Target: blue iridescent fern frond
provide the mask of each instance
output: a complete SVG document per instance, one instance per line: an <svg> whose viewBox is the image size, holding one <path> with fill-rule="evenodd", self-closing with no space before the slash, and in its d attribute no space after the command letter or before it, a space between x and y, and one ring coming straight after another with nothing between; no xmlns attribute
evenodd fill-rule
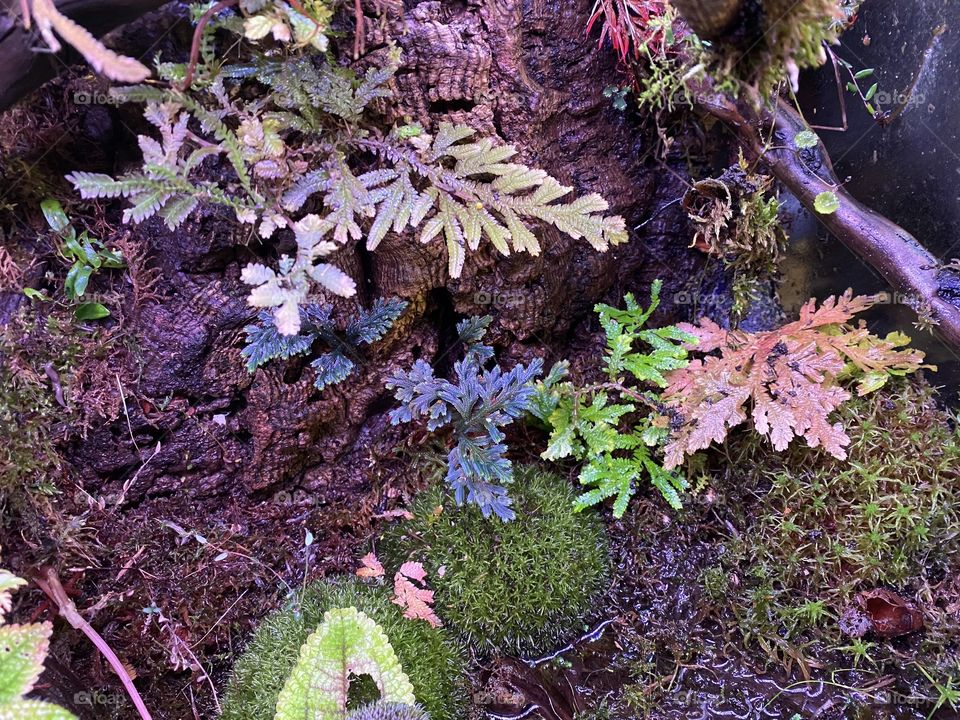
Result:
<svg viewBox="0 0 960 720"><path fill-rule="evenodd" d="M355 370L361 346L375 342L383 338L407 306L407 302L396 298L387 299L379 298L370 309L360 309L341 331L332 318L332 306L325 304L313 304L300 306L300 332L293 335L282 335L276 326L273 313L265 311L258 314L257 323L246 326L247 344L240 353L247 361L247 370L251 372L271 361L308 353L318 340L329 348L309 364L316 372L315 387L320 390L343 381Z"/></svg>
<svg viewBox="0 0 960 720"><path fill-rule="evenodd" d="M423 360L416 361L410 371L401 371L388 379L387 388L393 390L400 406L391 412L391 422L397 424L427 418L427 428L432 431L450 426L456 443L448 456L447 481L453 490L458 504L476 504L486 518L495 515L505 521L516 518L505 486L512 482L512 465L505 455L504 434L501 428L511 423L529 409L535 393L532 383L542 372L542 362L538 359L527 365L518 365L506 373L496 365L485 371L484 366L493 356L493 348L482 343L490 318L469 318L458 325L459 337L466 347L465 357L454 364L455 382L436 377L431 366Z"/></svg>

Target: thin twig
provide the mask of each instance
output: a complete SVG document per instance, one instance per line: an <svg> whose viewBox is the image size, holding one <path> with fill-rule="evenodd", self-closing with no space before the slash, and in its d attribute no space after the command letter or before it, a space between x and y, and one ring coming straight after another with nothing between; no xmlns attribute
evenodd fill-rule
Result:
<svg viewBox="0 0 960 720"><path fill-rule="evenodd" d="M119 678L142 720L153 720L138 691L122 663L103 637L82 617L66 593L54 569L47 567L42 569L40 576L34 579L36 583L52 602L56 604L60 614L71 626L80 631L89 639L108 662Z"/></svg>

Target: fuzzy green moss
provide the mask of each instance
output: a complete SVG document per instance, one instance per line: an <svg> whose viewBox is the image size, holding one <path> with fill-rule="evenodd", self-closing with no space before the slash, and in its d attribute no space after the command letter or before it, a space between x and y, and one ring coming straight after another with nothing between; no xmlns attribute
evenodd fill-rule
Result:
<svg viewBox="0 0 960 720"><path fill-rule="evenodd" d="M321 622L325 611L339 607L355 607L374 619L384 630L414 688L416 698L433 720L463 720L468 694L465 682L466 663L462 647L448 639L443 630L430 627L426 622L407 620L397 606L391 603L389 593L383 588L368 586L352 578L320 581L306 589L296 608L286 608L266 618L235 665L226 693L221 720L273 720L278 696L299 655L300 647Z"/></svg>
<svg viewBox="0 0 960 720"><path fill-rule="evenodd" d="M408 559L422 562L435 593L438 615L479 650L521 654L544 651L580 632L597 595L605 587L607 575L607 545L604 527L595 512L574 513L572 507L577 492L561 477L531 468L518 468L510 492L518 518L510 523L484 518L474 506L457 507L443 484L421 494L413 504L414 519L391 528L380 549L392 570Z"/></svg>
<svg viewBox="0 0 960 720"><path fill-rule="evenodd" d="M842 641L837 620L856 592L884 586L926 606L927 626L916 655L935 666L944 650L956 646L960 628L955 618L924 601L924 588L960 571L960 441L953 416L937 407L931 388L914 381L900 381L873 395L853 400L843 407L840 418L851 437L848 461L837 461L818 451L798 448L780 456L743 437L728 446L728 463L737 472L726 505L740 514L732 522L741 532L729 542L721 564L705 572L703 580L710 596L729 605L746 637L759 639L766 647L798 646L817 639L836 645ZM728 591L736 577L737 592Z"/></svg>
<svg viewBox="0 0 960 720"><path fill-rule="evenodd" d="M77 420L75 409L62 407L51 390L45 367L56 372L62 385L63 398L69 404L71 371L80 351L79 340L52 317L44 324L39 317L24 309L0 330L0 438L0 504L20 512L29 504L29 493L53 494L63 466L55 442L56 429ZM2 522L13 520L9 513Z"/></svg>
<svg viewBox="0 0 960 720"><path fill-rule="evenodd" d="M719 43L714 53L713 73L720 87L729 89L742 82L758 88L763 97L770 97L777 87L801 69L821 66L827 59L823 44L836 44L841 32L860 4L860 0L762 0L758 27L750 35Z"/></svg>

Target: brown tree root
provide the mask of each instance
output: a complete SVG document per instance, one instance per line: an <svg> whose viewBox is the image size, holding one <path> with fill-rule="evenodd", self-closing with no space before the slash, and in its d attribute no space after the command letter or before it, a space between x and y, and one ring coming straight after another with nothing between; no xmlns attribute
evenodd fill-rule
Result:
<svg viewBox="0 0 960 720"><path fill-rule="evenodd" d="M797 134L809 128L798 112L781 100L774 110L762 108L755 98L746 98L736 101L701 84L694 90L695 104L699 111L720 121L732 132L748 157L762 163L837 238L881 275L895 292L921 312L930 314L937 321L937 331L952 348L960 351L960 308L940 296L940 262L907 231L864 205L844 190L822 145L806 153L797 149L793 141ZM828 215L817 213L814 208L816 196L825 191L833 191L841 202L838 211Z"/></svg>

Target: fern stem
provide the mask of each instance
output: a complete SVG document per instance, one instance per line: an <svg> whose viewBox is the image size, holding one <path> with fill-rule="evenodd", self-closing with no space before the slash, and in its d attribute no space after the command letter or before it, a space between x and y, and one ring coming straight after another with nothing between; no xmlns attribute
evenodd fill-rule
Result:
<svg viewBox="0 0 960 720"><path fill-rule="evenodd" d="M66 593L54 569L47 566L43 571L42 576L35 579L36 583L57 607L59 612L70 625L86 635L108 662L119 678L142 720L152 720L151 715L123 664L106 641L80 614Z"/></svg>

